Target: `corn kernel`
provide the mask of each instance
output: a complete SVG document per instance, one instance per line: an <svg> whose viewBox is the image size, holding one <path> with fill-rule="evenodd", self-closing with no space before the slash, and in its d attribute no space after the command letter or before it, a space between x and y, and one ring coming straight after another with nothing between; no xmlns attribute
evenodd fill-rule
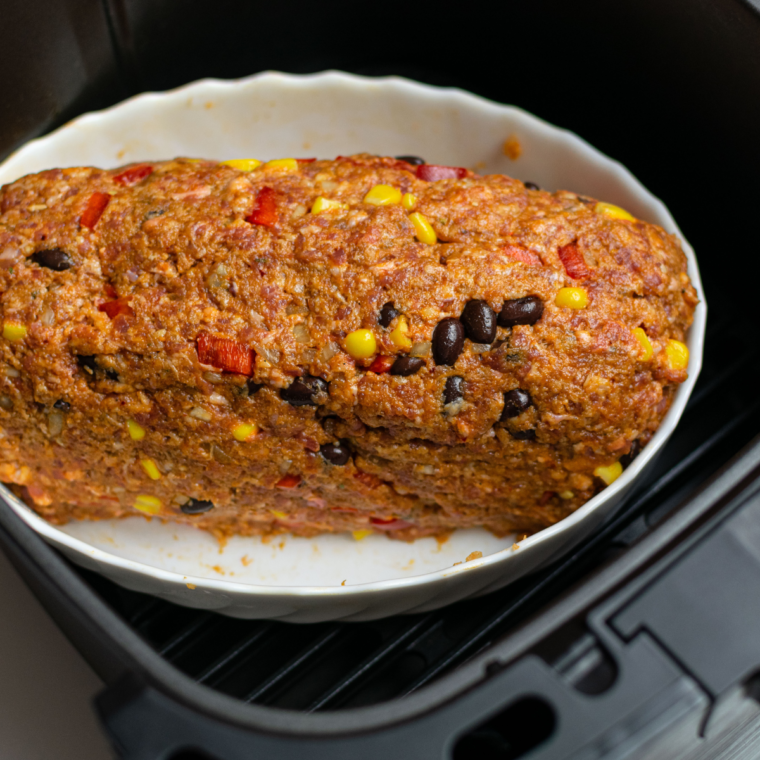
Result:
<svg viewBox="0 0 760 760"><path fill-rule="evenodd" d="M563 491L562 491L558 494L560 498L564 500L568 500L573 499L575 495L573 491L567 490Z"/></svg>
<svg viewBox="0 0 760 760"><path fill-rule="evenodd" d="M390 339L395 346L400 349L408 349L412 347L412 341L407 334L409 330L408 323L405 317L401 316L398 320L397 325L393 331L389 334Z"/></svg>
<svg viewBox="0 0 760 760"><path fill-rule="evenodd" d="M138 495L135 500L134 504L134 508L146 514L153 515L157 514L161 511L162 505L161 500L156 497L149 495Z"/></svg>
<svg viewBox="0 0 760 760"><path fill-rule="evenodd" d="M559 290L555 298L555 303L557 306L574 309L583 309L588 306L589 300L586 290L582 288L564 287Z"/></svg>
<svg viewBox="0 0 760 760"><path fill-rule="evenodd" d="M299 167L296 159L290 158L286 158L282 159L277 159L268 161L264 164L264 168L269 169L275 169L290 172L297 171Z"/></svg>
<svg viewBox="0 0 760 760"><path fill-rule="evenodd" d="M249 424L243 423L234 428L232 432L234 438L239 441L244 442L254 437L258 431L258 426L254 423Z"/></svg>
<svg viewBox="0 0 760 760"><path fill-rule="evenodd" d="M4 338L10 341L21 341L27 334L27 329L24 325L8 322L4 322L3 327L2 334Z"/></svg>
<svg viewBox="0 0 760 760"><path fill-rule="evenodd" d="M426 244L433 245L437 243L437 236L433 228L425 216L417 211L409 215L410 220L414 226L417 239L421 242Z"/></svg>
<svg viewBox="0 0 760 760"><path fill-rule="evenodd" d="M401 203L405 210L410 211L416 206L418 199L414 194L410 193L406 193L402 196Z"/></svg>
<svg viewBox="0 0 760 760"><path fill-rule="evenodd" d="M318 196L311 207L311 214L318 214L330 210L341 210L348 209L348 204L335 200L326 198L322 196Z"/></svg>
<svg viewBox="0 0 760 760"><path fill-rule="evenodd" d="M395 205L402 203L402 193L396 188L389 185L380 184L373 187L365 196L363 202L378 206Z"/></svg>
<svg viewBox="0 0 760 760"><path fill-rule="evenodd" d="M617 219L635 221L635 217L625 210L615 205L604 202L598 202L594 208L595 212L612 219Z"/></svg>
<svg viewBox="0 0 760 760"><path fill-rule="evenodd" d="M645 331L642 328L638 327L632 331L634 336L640 344L641 350L641 361L650 361L653 355L653 346Z"/></svg>
<svg viewBox="0 0 760 760"><path fill-rule="evenodd" d="M161 478L161 474L153 460L149 459L143 459L139 462L150 479L157 480Z"/></svg>
<svg viewBox="0 0 760 760"><path fill-rule="evenodd" d="M374 355L377 350L377 345L375 337L371 331L366 329L358 329L348 334L345 339L344 344L347 352L355 359L365 359Z"/></svg>
<svg viewBox="0 0 760 760"><path fill-rule="evenodd" d="M372 534L374 532L371 530L362 529L364 530L360 530L352 531L352 535L355 540L360 541Z"/></svg>
<svg viewBox="0 0 760 760"><path fill-rule="evenodd" d="M683 370L688 366L689 358L689 349L685 344L677 340L669 339L665 347L665 351L668 365L671 370Z"/></svg>
<svg viewBox="0 0 760 760"><path fill-rule="evenodd" d="M269 510L272 515L278 519L285 519L287 518L287 514L281 511L275 510Z"/></svg>
<svg viewBox="0 0 760 760"><path fill-rule="evenodd" d="M253 170L260 166L262 162L256 159L233 159L221 162L220 165L229 166L244 172L248 172Z"/></svg>
<svg viewBox="0 0 760 760"><path fill-rule="evenodd" d="M605 482L606 485L610 485L619 478L623 471L622 464L618 461L610 465L597 467L594 471L594 475L598 477Z"/></svg>
<svg viewBox="0 0 760 760"><path fill-rule="evenodd" d="M127 421L127 426L130 437L133 440L139 440L143 439L146 433L145 429L141 426L134 420L131 419Z"/></svg>

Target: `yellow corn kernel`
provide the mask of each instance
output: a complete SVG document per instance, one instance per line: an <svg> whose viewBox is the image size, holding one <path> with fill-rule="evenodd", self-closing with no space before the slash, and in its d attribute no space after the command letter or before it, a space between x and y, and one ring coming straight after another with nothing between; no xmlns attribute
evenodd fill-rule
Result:
<svg viewBox="0 0 760 760"><path fill-rule="evenodd" d="M391 185L380 184L373 187L365 196L363 202L378 206L395 205L402 203L402 193L396 188Z"/></svg>
<svg viewBox="0 0 760 760"><path fill-rule="evenodd" d="M258 431L258 426L254 423L249 424L247 423L242 423L234 428L232 432L234 438L239 441L244 442L254 437Z"/></svg>
<svg viewBox="0 0 760 760"><path fill-rule="evenodd" d="M617 219L635 221L635 217L625 210L615 205L604 202L598 202L594 208L595 212L612 219Z"/></svg>
<svg viewBox="0 0 760 760"><path fill-rule="evenodd" d="M365 359L374 355L377 350L377 343L375 337L371 331L367 329L358 329L348 334L345 339L344 343L346 351L355 359Z"/></svg>
<svg viewBox="0 0 760 760"><path fill-rule="evenodd" d="M424 215L418 212L414 212L409 215L410 220L414 226L417 239L421 242L426 244L433 245L437 243L437 236L433 228L430 223Z"/></svg>
<svg viewBox="0 0 760 760"><path fill-rule="evenodd" d="M233 159L221 162L220 165L229 166L244 172L248 172L253 170L260 166L262 162L256 159Z"/></svg>
<svg viewBox="0 0 760 760"><path fill-rule="evenodd" d="M133 440L139 440L143 439L146 433L145 429L141 426L134 420L131 419L127 421L127 426L130 437Z"/></svg>
<svg viewBox="0 0 760 760"><path fill-rule="evenodd" d="M405 193L402 198L401 203L404 209L410 211L416 206L418 199L414 194L410 193Z"/></svg>
<svg viewBox="0 0 760 760"><path fill-rule="evenodd" d="M283 159L279 159L271 160L265 163L263 168L270 169L275 169L283 171L292 172L298 170L298 163L296 159L290 158L285 158Z"/></svg>
<svg viewBox="0 0 760 760"><path fill-rule="evenodd" d="M618 461L610 465L597 467L594 471L594 475L598 477L605 482L606 485L610 485L619 478L623 471L622 464Z"/></svg>
<svg viewBox="0 0 760 760"><path fill-rule="evenodd" d="M370 530L363 529L361 530L352 531L352 535L354 539L358 541L362 540L367 537L374 532Z"/></svg>
<svg viewBox="0 0 760 760"><path fill-rule="evenodd" d="M688 366L689 358L689 348L679 340L669 339L665 347L665 351L668 365L671 370L683 370Z"/></svg>
<svg viewBox="0 0 760 760"><path fill-rule="evenodd" d="M567 490L566 491L562 491L558 494L560 498L564 500L568 500L573 499L575 495L573 491Z"/></svg>
<svg viewBox="0 0 760 760"><path fill-rule="evenodd" d="M555 303L557 306L574 309L583 309L588 306L589 300L586 290L582 288L564 287L559 290L555 298Z"/></svg>
<svg viewBox="0 0 760 760"><path fill-rule="evenodd" d="M405 317L402 316L398 319L396 328L389 334L390 339L395 346L400 349L410 349L412 346L412 341L408 336L409 327Z"/></svg>
<svg viewBox="0 0 760 760"><path fill-rule="evenodd" d="M11 341L19 341L25 338L27 334L27 329L24 325L8 322L4 322L3 327L2 334L5 339Z"/></svg>
<svg viewBox="0 0 760 760"><path fill-rule="evenodd" d="M153 460L149 459L143 459L139 462L150 479L157 480L161 478L161 474Z"/></svg>
<svg viewBox="0 0 760 760"><path fill-rule="evenodd" d="M281 511L275 510L269 510L272 515L278 519L285 519L287 518L287 514Z"/></svg>
<svg viewBox="0 0 760 760"><path fill-rule="evenodd" d="M161 511L162 503L159 498L149 495L138 495L134 503L134 508L146 514L153 515L157 514Z"/></svg>
<svg viewBox="0 0 760 760"><path fill-rule="evenodd" d="M642 328L638 327L632 331L634 336L640 344L641 350L641 361L650 361L653 355L653 346L645 331Z"/></svg>
<svg viewBox="0 0 760 760"><path fill-rule="evenodd" d="M341 210L348 209L348 204L335 200L326 198L322 196L318 196L311 207L311 214L318 214L330 210Z"/></svg>

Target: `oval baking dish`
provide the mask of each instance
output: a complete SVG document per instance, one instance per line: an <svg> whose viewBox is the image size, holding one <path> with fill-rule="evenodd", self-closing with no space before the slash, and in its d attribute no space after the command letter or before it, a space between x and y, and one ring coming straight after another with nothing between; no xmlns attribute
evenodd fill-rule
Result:
<svg viewBox="0 0 760 760"><path fill-rule="evenodd" d="M144 94L103 112L87 114L47 136L23 146L0 167L0 182L10 182L25 174L59 166L93 165L104 167L181 155L225 159L255 156L261 159L307 155L326 157L362 152L384 155L420 155L432 163L468 167L480 173L504 173L550 190L567 189L617 204L679 236L688 260L689 274L700 299L688 337L690 377L678 388L671 408L650 443L617 480L565 519L528 537L497 538L482 530L459 530L445 543L429 538L406 544L375 535L358 542L346 534L301 538L285 536L270 540L234 537L222 548L211 535L187 527L137 517L119 521L81 522L53 527L1 486L1 497L24 521L74 561L132 589L157 595L186 606L212 609L232 616L310 622L334 619L366 620L393 614L424 611L499 588L572 549L614 511L663 446L679 420L700 371L706 307L695 256L664 205L650 194L626 169L569 132L550 125L514 107L499 105L457 90L433 88L397 78L369 79L330 72L307 77L268 73L233 82L204 80L164 94Z"/></svg>

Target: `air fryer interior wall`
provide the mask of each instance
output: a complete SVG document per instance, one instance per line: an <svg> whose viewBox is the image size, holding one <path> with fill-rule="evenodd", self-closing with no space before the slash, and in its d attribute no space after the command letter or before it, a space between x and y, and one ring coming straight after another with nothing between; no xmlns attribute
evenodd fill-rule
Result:
<svg viewBox="0 0 760 760"><path fill-rule="evenodd" d="M647 484L617 521L568 559L502 593L466 603L425 619L391 619L378 628L347 626L272 630L216 628L215 616L183 620L175 608L116 589L101 579L75 570L0 509L0 542L64 630L112 687L98 706L125 758L251 757L252 748L283 758L329 750L315 737L339 736L331 755L414 757L524 757L559 758L567 755L552 739L571 714L588 741L599 731L595 757L612 757L634 738L639 757L711 756L699 731L716 742L727 714L733 727L755 715L747 668L734 671L730 688L712 690L703 674L687 672L657 642L645 641L645 660L634 660L604 633L601 597L669 552L713 512L716 520L747 502L738 497L756 478L756 447L706 496L694 496L699 486L758 432L760 421L757 393L760 359L755 340L758 267L754 193L760 170L760 10L754 0L686 0L565 3L546 0L449 10L429 3L363 15L355 3L289 5L189 0L68 0L52 4L36 0L6 0L0 35L0 154L84 111L108 105L138 91L172 87L203 76L236 77L267 69L301 72L335 68L371 75L400 74L433 84L459 86L498 101L515 104L576 133L624 164L668 205L698 255L710 306L705 368L686 415ZM626 667L643 671L646 663L673 677L650 689L630 715L652 730L648 739L638 729L605 734L609 687ZM594 700L594 710L575 712L561 699L525 704L523 691L557 675ZM723 650L735 651L731 637L753 629L753 598L735 597L743 590L723 578L726 594L748 613L722 634ZM233 673L246 673L246 662L269 657L273 670L233 689ZM267 636L293 645L278 655L263 646ZM745 660L760 668L760 653L750 650ZM636 634L617 628L615 634L632 644ZM203 654L225 634L230 644ZM346 654L336 678L334 651ZM523 690L509 705L514 682Z"/></svg>

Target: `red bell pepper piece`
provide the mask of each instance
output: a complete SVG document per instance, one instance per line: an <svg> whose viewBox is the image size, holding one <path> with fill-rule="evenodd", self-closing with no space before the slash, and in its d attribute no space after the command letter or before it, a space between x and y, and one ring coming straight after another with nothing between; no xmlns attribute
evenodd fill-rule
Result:
<svg viewBox="0 0 760 760"><path fill-rule="evenodd" d="M198 334L197 343L198 358L201 363L213 366L229 372L252 376L254 367L255 352L244 344L236 340L217 337L204 332Z"/></svg>
<svg viewBox="0 0 760 760"><path fill-rule="evenodd" d="M431 182L446 179L460 179L466 177L468 173L467 168L427 164L421 164L416 167L416 174L419 179Z"/></svg>
<svg viewBox="0 0 760 760"><path fill-rule="evenodd" d="M414 526L413 524L404 520L396 518L386 519L371 517L370 521L374 528L379 530L390 531L398 530Z"/></svg>
<svg viewBox="0 0 760 760"><path fill-rule="evenodd" d="M587 266L583 257L575 243L571 243L558 249L558 255L569 277L576 279L582 279L588 277L591 273Z"/></svg>
<svg viewBox="0 0 760 760"><path fill-rule="evenodd" d="M134 316L134 311L130 305L123 299L116 299L118 300L109 301L98 305L98 310L107 314L110 319L113 320L119 315Z"/></svg>
<svg viewBox="0 0 760 760"><path fill-rule="evenodd" d="M295 160L299 163L311 163L316 161L318 159L314 158L298 158Z"/></svg>
<svg viewBox="0 0 760 760"><path fill-rule="evenodd" d="M537 266L542 264L541 260L538 255L527 249L512 245L508 245L503 247L502 246L502 251L509 257L527 264Z"/></svg>
<svg viewBox="0 0 760 760"><path fill-rule="evenodd" d="M293 488L299 485L301 481L301 475L295 475L289 474L284 476L276 483L276 487L281 488Z"/></svg>
<svg viewBox="0 0 760 760"><path fill-rule="evenodd" d="M395 356L378 355L374 360L369 367L369 370L378 374L382 374L388 372L395 361Z"/></svg>
<svg viewBox="0 0 760 760"><path fill-rule="evenodd" d="M86 207L80 219L80 224L92 230L95 226L111 200L111 194L96 192L90 196Z"/></svg>
<svg viewBox="0 0 760 760"><path fill-rule="evenodd" d="M263 187L258 193L251 213L246 219L249 223L256 224L268 227L274 227L278 221L278 216L275 195L275 191L269 187Z"/></svg>
<svg viewBox="0 0 760 760"><path fill-rule="evenodd" d="M117 175L113 177L113 181L118 184L126 186L132 185L149 176L153 171L153 167L149 165L137 165L129 168Z"/></svg>
<svg viewBox="0 0 760 760"><path fill-rule="evenodd" d="M105 283L104 289L107 296L111 299L117 299L118 295L116 289L109 283Z"/></svg>

